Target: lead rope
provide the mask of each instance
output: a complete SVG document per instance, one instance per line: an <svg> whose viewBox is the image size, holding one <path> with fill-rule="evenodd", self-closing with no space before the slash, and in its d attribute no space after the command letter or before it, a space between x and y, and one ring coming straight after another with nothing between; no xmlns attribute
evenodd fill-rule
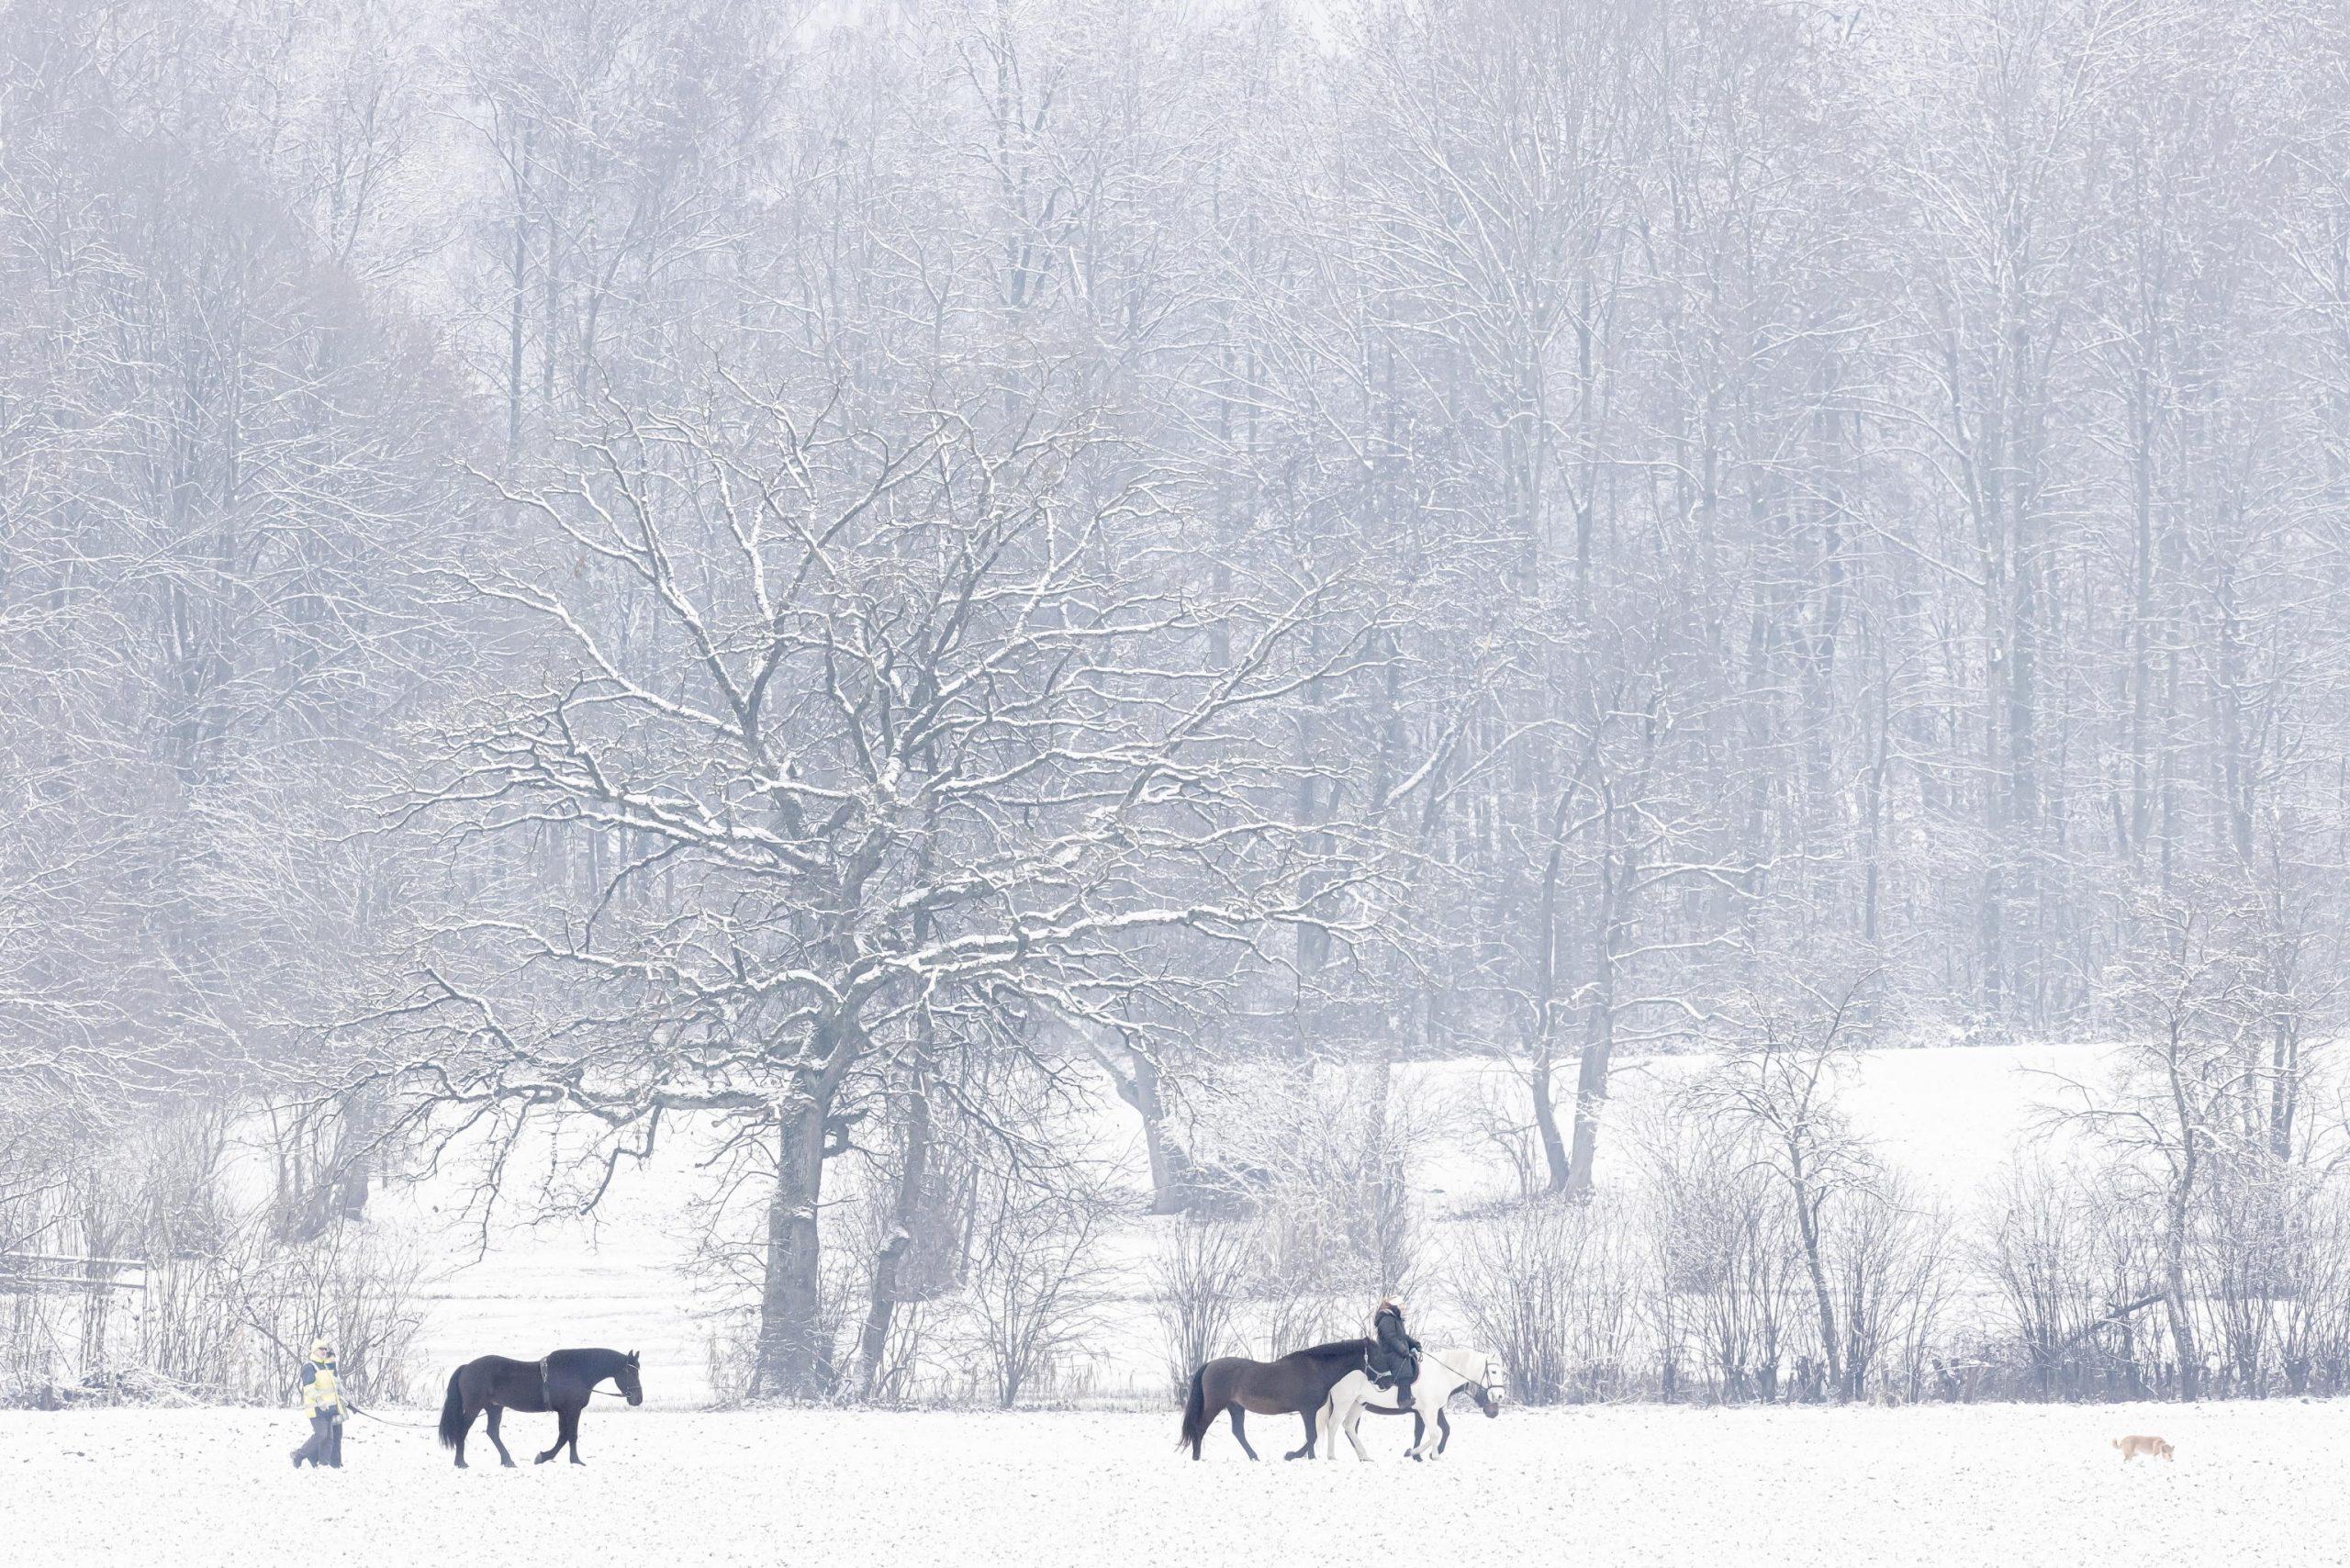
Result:
<svg viewBox="0 0 2350 1568"><path fill-rule="evenodd" d="M351 1413L385 1425L407 1429L433 1430L438 1423L431 1421L419 1423L415 1422L396 1421L378 1416L368 1410L352 1406L347 1407Z"/></svg>

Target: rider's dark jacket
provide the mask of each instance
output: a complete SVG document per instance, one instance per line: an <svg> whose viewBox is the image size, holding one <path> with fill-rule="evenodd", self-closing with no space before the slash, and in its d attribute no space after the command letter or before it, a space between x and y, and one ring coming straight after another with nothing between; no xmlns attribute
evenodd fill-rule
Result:
<svg viewBox="0 0 2350 1568"><path fill-rule="evenodd" d="M1398 1408L1412 1408L1412 1384L1417 1374L1421 1347L1404 1329L1400 1310L1391 1304L1382 1304L1374 1315L1372 1338L1365 1359L1371 1376L1380 1386L1395 1388Z"/></svg>

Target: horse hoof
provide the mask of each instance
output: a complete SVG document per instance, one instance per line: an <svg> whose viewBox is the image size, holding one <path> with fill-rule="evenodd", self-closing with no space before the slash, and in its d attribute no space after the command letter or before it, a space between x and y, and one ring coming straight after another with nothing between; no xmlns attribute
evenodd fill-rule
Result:
<svg viewBox="0 0 2350 1568"><path fill-rule="evenodd" d="M509 1459L502 1459L500 1462L501 1467L508 1468L517 1468L516 1462Z"/></svg>

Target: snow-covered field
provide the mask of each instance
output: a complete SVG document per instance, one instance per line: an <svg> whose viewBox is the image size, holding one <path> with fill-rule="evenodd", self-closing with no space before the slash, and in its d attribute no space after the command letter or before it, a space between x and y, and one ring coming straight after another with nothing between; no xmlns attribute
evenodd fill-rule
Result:
<svg viewBox="0 0 2350 1568"><path fill-rule="evenodd" d="M0 1414L0 1562L262 1567L273 1564L941 1564L1098 1565L1494 1562L1620 1565L2175 1563L2200 1568L2333 1562L2350 1523L2339 1467L2350 1406L2297 1402L2197 1406L1761 1409L1600 1408L1460 1418L1450 1455L1432 1466L1401 1462L1407 1422L1366 1423L1376 1462L1248 1463L1220 1427L1198 1465L1174 1451L1175 1414L633 1411L598 1403L582 1429L587 1468L530 1466L527 1450L551 1441L551 1417L513 1417L506 1429L523 1468L453 1471L430 1432L357 1423L341 1473L294 1473L286 1460L299 1420L281 1412L197 1410ZM2177 1444L2177 1461L2121 1463L2106 1440L2128 1431L2157 1431ZM1295 1419L1258 1418L1251 1437L1294 1445Z"/></svg>

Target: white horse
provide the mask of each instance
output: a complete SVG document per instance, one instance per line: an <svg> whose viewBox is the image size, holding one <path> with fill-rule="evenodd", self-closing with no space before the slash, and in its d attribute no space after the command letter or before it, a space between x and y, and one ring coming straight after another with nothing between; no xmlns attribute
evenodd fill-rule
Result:
<svg viewBox="0 0 2350 1568"><path fill-rule="evenodd" d="M1354 1371L1335 1384L1319 1415L1327 1458L1337 1458L1336 1436L1342 1431L1360 1460L1370 1460L1356 1428L1364 1411L1416 1417L1414 1444L1407 1456L1416 1461L1440 1456L1450 1434L1444 1407L1457 1393L1468 1392L1489 1418L1499 1415L1500 1378L1498 1359L1490 1352L1472 1350L1421 1350L1419 1372L1412 1385L1413 1409L1372 1402L1382 1394L1365 1372ZM1434 1411L1434 1425L1429 1425L1425 1413Z"/></svg>

